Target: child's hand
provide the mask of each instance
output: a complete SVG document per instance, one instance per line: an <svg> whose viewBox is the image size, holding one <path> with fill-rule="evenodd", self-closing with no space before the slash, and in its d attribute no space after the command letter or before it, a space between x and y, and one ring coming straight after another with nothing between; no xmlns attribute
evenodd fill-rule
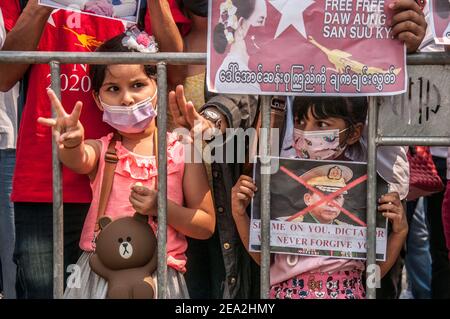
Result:
<svg viewBox="0 0 450 319"><path fill-rule="evenodd" d="M135 211L144 215L157 216L157 191L148 189L139 182L131 187L131 193L129 199L131 204Z"/></svg>
<svg viewBox="0 0 450 319"><path fill-rule="evenodd" d="M378 211L382 212L384 216L388 218L392 223L392 229L393 233L397 234L406 235L408 231L408 225L405 214L403 206L397 192L394 192L383 195L379 200Z"/></svg>
<svg viewBox="0 0 450 319"><path fill-rule="evenodd" d="M232 189L232 214L236 216L245 215L246 209L254 195L257 190L257 188L253 181L251 177L245 175L241 175L239 179L235 185Z"/></svg>
<svg viewBox="0 0 450 319"><path fill-rule="evenodd" d="M206 119L197 112L192 102L187 102L184 93L184 89L182 85L178 85L176 88L176 92L172 91L169 94L169 108L172 115L175 123L178 127L182 127L187 128L190 132L190 136L186 137L182 137L192 142L194 138L194 134L202 134L208 129L212 130L216 129L213 123Z"/></svg>
<svg viewBox="0 0 450 319"><path fill-rule="evenodd" d="M66 113L60 101L53 90L49 89L47 92L51 102L51 104L57 115L56 119L38 117L38 123L47 126L52 127L54 137L57 142L60 149L66 148L70 149L75 148L81 144L84 139L84 129L79 120L82 108L82 102L77 102L71 114L70 115Z"/></svg>
<svg viewBox="0 0 450 319"><path fill-rule="evenodd" d="M423 12L417 3L413 0L397 0L389 6L395 13L392 19L391 28L392 26L392 35L396 38L405 43L408 53L416 52L425 36L427 25Z"/></svg>

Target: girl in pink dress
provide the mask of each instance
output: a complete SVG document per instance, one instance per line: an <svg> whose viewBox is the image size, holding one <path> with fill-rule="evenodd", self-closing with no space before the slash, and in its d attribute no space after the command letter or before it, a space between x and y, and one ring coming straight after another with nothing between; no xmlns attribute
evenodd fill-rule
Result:
<svg viewBox="0 0 450 319"><path fill-rule="evenodd" d="M113 219L132 215L136 212L150 216L150 225L156 230L154 218L157 214L157 168L155 156L154 134L156 134L157 88L154 66L145 65L93 65L90 70L91 74L94 98L98 107L103 113L103 120L117 130L121 138L114 146L119 160L115 169L113 185L106 208L105 215ZM185 149L174 133L167 133L167 215L168 221L167 242L168 288L168 298L189 298L183 276L185 272L187 242L185 236L200 239L207 239L213 234L215 225L215 215L206 173L203 164L185 160ZM97 213L105 163L104 156L113 135L112 133L97 140L85 140L83 126L79 119L83 104L78 102L71 112L63 106L53 91L49 90L48 95L57 114L57 119L38 118L39 123L53 128L55 138L59 146L59 156L63 164L78 173L88 175L93 193L93 200L82 231L80 246L84 252L77 263L80 276L75 282L68 282L64 298L104 298L107 291L107 282L95 274L89 267L89 257L95 249L94 239L96 231ZM127 32L104 43L98 50L102 52L155 52L157 45L146 33Z"/></svg>

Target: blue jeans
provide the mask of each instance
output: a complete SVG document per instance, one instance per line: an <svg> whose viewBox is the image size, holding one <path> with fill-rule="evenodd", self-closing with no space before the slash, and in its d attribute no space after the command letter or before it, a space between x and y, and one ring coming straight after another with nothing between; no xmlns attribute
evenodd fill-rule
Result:
<svg viewBox="0 0 450 319"><path fill-rule="evenodd" d="M53 298L53 213L52 204L44 203L15 203L16 247L15 245L14 259L17 265L17 297L20 299L49 299ZM81 254L81 250L78 246L85 217L89 208L89 204L64 204L64 270L68 265L76 263ZM69 273L65 272L65 284Z"/></svg>
<svg viewBox="0 0 450 319"><path fill-rule="evenodd" d="M410 285L413 296L417 299L431 299L431 266L430 241L429 233L426 215L426 201L422 198L417 201L407 202L407 214L409 226L409 231L407 241L407 252L405 258L405 264L408 275Z"/></svg>
<svg viewBox="0 0 450 319"><path fill-rule="evenodd" d="M12 179L15 163L15 149L2 149L0 152L0 248L1 274L3 287L4 297L10 299L16 299L16 293L15 287L16 281L16 266L13 261L13 256L15 241L14 218L14 207L10 200L10 196L12 188Z"/></svg>

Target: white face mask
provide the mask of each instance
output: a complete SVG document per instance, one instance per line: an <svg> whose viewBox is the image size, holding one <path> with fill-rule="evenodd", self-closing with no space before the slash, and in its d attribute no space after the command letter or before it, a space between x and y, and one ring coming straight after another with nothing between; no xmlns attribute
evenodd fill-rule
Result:
<svg viewBox="0 0 450 319"><path fill-rule="evenodd" d="M339 139L339 134L347 130L348 128L341 131L337 129L316 131L305 131L298 129L294 129L294 140L293 145L299 158L318 160L330 160L335 159L343 153L347 145L340 146Z"/></svg>

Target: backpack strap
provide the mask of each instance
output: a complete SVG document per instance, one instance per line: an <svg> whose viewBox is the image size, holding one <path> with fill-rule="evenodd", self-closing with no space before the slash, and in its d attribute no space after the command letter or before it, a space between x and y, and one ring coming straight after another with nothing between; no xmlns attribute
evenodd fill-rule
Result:
<svg viewBox="0 0 450 319"><path fill-rule="evenodd" d="M114 176L115 169L118 161L119 160L115 150L116 142L121 140L121 136L116 131L110 141L106 152L104 157L105 165L103 173L103 177L101 185L101 189L99 202L97 214L97 220L95 230L96 231L100 230L99 229L98 221L104 216L109 198L112 188Z"/></svg>
<svg viewBox="0 0 450 319"><path fill-rule="evenodd" d="M98 222L104 216L109 198L112 188L115 170L117 163L119 159L116 153L115 145L117 141L121 141L121 135L115 132L113 137L110 142L107 150L104 157L105 163L102 182L96 222L95 231L96 232L100 230ZM157 130L155 127L154 136L154 154L157 167L158 165L158 147ZM157 181L156 183L156 189L157 187Z"/></svg>

